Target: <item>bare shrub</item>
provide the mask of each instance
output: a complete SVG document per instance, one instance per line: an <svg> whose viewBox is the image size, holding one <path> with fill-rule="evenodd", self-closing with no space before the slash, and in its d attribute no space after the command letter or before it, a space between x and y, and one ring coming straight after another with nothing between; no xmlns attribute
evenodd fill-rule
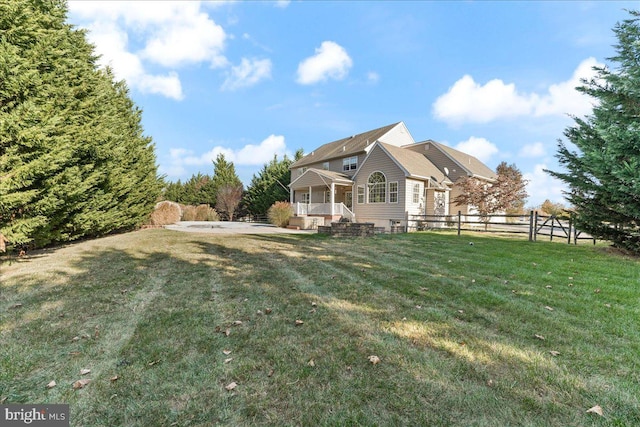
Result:
<svg viewBox="0 0 640 427"><path fill-rule="evenodd" d="M155 226L159 226L171 224L178 222L181 218L182 214L182 210L179 204L169 201L163 201L156 204L155 208L150 217L150 224Z"/></svg>
<svg viewBox="0 0 640 427"><path fill-rule="evenodd" d="M293 213L292 205L287 202L283 202L279 201L274 203L269 209L267 213L270 223L275 225L279 227L285 227L289 224L289 220Z"/></svg>

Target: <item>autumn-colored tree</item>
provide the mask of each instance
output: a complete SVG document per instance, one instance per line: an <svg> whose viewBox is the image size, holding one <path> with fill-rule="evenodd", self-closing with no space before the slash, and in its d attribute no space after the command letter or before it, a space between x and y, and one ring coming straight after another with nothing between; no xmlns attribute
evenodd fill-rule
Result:
<svg viewBox="0 0 640 427"><path fill-rule="evenodd" d="M454 199L454 203L461 205L469 205L475 207L481 220L487 224L490 214L501 213L520 205L524 205L524 201L528 196L526 189L527 180L523 179L522 174L514 164L508 166L506 162L502 162L496 169L497 176L494 182L483 181L473 177L466 177L456 182L462 192Z"/></svg>
<svg viewBox="0 0 640 427"><path fill-rule="evenodd" d="M547 199L541 204L540 210L544 213L553 216L559 217L565 214L565 206L560 203L554 203Z"/></svg>

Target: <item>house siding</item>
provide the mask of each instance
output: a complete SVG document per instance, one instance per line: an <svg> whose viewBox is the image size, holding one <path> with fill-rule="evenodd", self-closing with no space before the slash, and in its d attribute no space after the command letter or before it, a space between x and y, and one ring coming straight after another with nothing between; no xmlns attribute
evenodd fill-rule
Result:
<svg viewBox="0 0 640 427"><path fill-rule="evenodd" d="M354 213L358 222L370 222L374 223L376 227L382 227L389 228L391 219L401 221L401 224L406 226L407 213L406 204L407 187L405 174L385 152L377 145L371 151L366 161L361 166L355 179L355 187L361 185L365 185L365 204L360 204L354 203ZM383 172L386 178L386 201L383 203L368 203L367 190L367 182L370 174L377 171ZM389 203L389 182L398 182L398 203Z"/></svg>
<svg viewBox="0 0 640 427"><path fill-rule="evenodd" d="M425 182L419 180L411 179L407 179L405 184L406 204L406 210L408 215L424 215L425 211L424 206L425 208ZM413 190L416 183L419 187L419 192L420 196L418 202L419 203L413 203Z"/></svg>
<svg viewBox="0 0 640 427"><path fill-rule="evenodd" d="M411 144L415 143L415 142L404 123L400 123L381 137L378 139L382 142L400 147L404 145ZM371 141L372 143L376 141Z"/></svg>
<svg viewBox="0 0 640 427"><path fill-rule="evenodd" d="M357 170L343 171L343 159L357 156L358 160L357 163L358 167L360 166L366 157L366 152L357 154L353 154L346 156L338 158L322 161L316 163L310 164L302 168L296 168L292 176L292 181L299 177L304 173L303 171L309 168L323 170L324 163L329 163L329 168L328 170L341 173L349 177L353 176Z"/></svg>

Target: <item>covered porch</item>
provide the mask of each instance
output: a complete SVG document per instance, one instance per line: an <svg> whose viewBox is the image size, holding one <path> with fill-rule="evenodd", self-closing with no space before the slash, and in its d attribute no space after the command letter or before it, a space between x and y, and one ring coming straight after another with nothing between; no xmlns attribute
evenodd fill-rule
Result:
<svg viewBox="0 0 640 427"><path fill-rule="evenodd" d="M299 177L290 184L290 200L296 216L313 216L322 217L329 222L336 221L346 218L354 222L355 216L352 210L353 198L353 181L343 174L331 171L309 168Z"/></svg>

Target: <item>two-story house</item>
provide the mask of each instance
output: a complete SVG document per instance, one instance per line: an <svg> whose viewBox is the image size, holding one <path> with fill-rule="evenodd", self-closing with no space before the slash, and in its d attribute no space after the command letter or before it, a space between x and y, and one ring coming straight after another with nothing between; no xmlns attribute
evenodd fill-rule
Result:
<svg viewBox="0 0 640 427"><path fill-rule="evenodd" d="M416 143L404 123L400 122L325 144L291 165L290 199L296 216L322 217L328 221L334 221L344 217L360 222L373 222L377 227L406 226L411 215L447 215L461 210L465 214L472 213L472 207L453 205L451 201L457 196L456 182L463 176L473 177L491 183L495 178L495 173L475 157L430 140Z"/></svg>

